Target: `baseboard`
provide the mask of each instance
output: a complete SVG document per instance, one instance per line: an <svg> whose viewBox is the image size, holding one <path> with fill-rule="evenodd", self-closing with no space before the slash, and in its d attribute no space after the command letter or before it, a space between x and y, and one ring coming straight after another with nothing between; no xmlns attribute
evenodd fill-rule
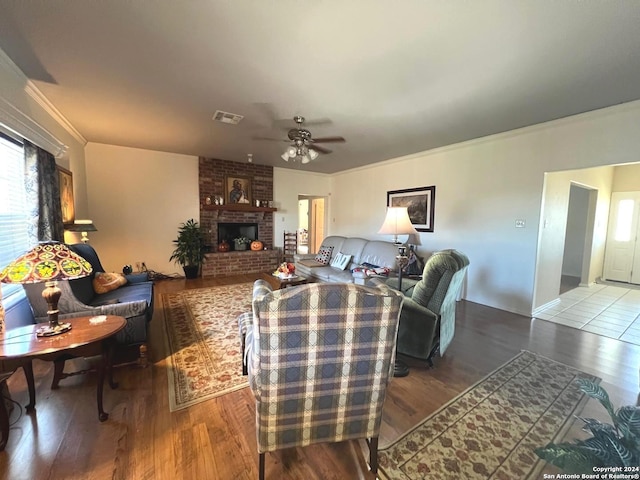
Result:
<svg viewBox="0 0 640 480"><path fill-rule="evenodd" d="M536 317L535 316L540 313L546 309L556 305L560 303L560 300L561 299L557 298L537 308L532 311L532 316Z"/></svg>

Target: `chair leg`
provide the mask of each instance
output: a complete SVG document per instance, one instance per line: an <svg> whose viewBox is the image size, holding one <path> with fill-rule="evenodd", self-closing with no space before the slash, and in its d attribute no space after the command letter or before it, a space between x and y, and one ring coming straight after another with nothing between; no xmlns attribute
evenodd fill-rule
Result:
<svg viewBox="0 0 640 480"><path fill-rule="evenodd" d="M265 468L265 453L260 453L259 456L259 480L264 480L265 476L264 472Z"/></svg>
<svg viewBox="0 0 640 480"><path fill-rule="evenodd" d="M148 359L147 352L148 348L145 342L139 346L138 365L139 366L145 369L148 365Z"/></svg>
<svg viewBox="0 0 640 480"><path fill-rule="evenodd" d="M369 440L370 458L370 469L373 474L377 476L378 464L378 437L374 437Z"/></svg>

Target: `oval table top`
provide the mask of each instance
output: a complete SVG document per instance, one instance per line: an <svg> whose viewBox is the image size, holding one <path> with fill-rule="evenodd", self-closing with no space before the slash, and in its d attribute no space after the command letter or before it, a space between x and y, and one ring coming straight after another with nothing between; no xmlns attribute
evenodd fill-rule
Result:
<svg viewBox="0 0 640 480"><path fill-rule="evenodd" d="M0 335L0 360L21 357L38 356L63 350L72 349L108 338L124 328L126 321L125 317L109 315L95 315L61 320L60 323L71 323L72 327L69 331L58 335L42 337L36 336L36 330L41 327L43 323L24 326L6 331Z"/></svg>

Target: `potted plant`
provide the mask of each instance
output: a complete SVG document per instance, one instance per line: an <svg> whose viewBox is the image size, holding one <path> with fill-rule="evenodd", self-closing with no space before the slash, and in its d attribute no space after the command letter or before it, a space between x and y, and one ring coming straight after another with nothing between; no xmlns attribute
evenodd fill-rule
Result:
<svg viewBox="0 0 640 480"><path fill-rule="evenodd" d="M595 467L616 467L620 469L611 471L626 471L623 467L631 467L636 468L640 463L640 407L634 405L622 407L615 411L609 399L607 392L599 385L589 380L580 379L576 381L583 392L589 396L598 400L607 411L613 424L602 423L594 419L577 417L585 423L583 430L589 432L593 436L583 440L576 440L572 443L551 443L544 447L539 448L534 451L539 457L571 474L593 474L598 471ZM637 473L637 470L627 470L632 471Z"/></svg>
<svg viewBox="0 0 640 480"><path fill-rule="evenodd" d="M246 250L248 245L251 241L250 239L244 236L234 238L234 244L235 250Z"/></svg>
<svg viewBox="0 0 640 480"><path fill-rule="evenodd" d="M186 278L190 279L198 277L200 266L205 256L204 243L204 238L198 222L193 219L189 220L181 224L178 230L178 238L173 241L175 248L170 258L183 267Z"/></svg>

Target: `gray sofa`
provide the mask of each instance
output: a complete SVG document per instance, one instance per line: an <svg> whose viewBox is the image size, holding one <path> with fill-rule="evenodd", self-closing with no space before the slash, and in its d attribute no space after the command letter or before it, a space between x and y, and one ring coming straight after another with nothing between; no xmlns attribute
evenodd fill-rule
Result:
<svg viewBox="0 0 640 480"><path fill-rule="evenodd" d="M315 281L334 283L356 283L365 284L365 273L352 274L351 270L356 267L365 264L388 268L393 271L397 270L396 261L398 250L397 246L390 242L378 241L372 241L355 237L349 238L341 236L329 236L324 239L320 248L333 245L331 260L339 253L353 256L345 270L328 265L318 266L313 266L315 254L297 254L293 256L297 274Z"/></svg>

